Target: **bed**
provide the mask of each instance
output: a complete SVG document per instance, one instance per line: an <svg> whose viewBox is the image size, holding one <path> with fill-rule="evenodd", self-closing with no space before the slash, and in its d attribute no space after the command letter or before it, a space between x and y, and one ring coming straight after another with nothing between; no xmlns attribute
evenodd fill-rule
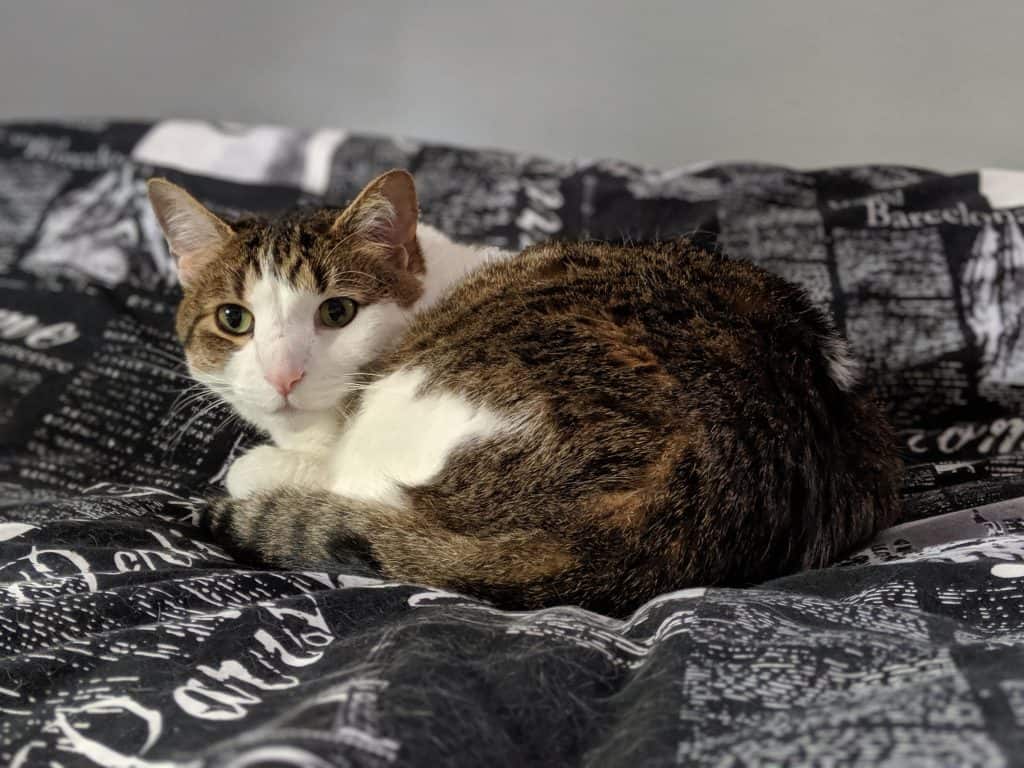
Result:
<svg viewBox="0 0 1024 768"><path fill-rule="evenodd" d="M990 169L951 176L911 167L859 166L805 172L766 164L733 163L658 170L609 161L556 162L532 156L346 133L170 120L158 122L21 123L0 125L0 758L12 766L260 766L753 765L1024 765L1024 176ZM219 488L230 460L259 439L213 400L191 398L171 322L178 294L172 264L145 198L145 179L165 175L225 215L350 199L370 177L393 167L409 168L416 176L425 221L464 241L517 248L552 237L630 240L689 236L797 280L834 316L890 411L906 462L901 523L837 565L742 589L697 588L660 596L621 621L567 606L526 613L503 612L461 595L342 573L284 572L241 565L190 523L201 498Z"/></svg>

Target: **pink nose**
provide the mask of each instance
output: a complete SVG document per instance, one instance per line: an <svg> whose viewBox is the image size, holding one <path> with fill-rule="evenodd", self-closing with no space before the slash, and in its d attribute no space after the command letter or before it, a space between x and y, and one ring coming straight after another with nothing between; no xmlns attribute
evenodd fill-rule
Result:
<svg viewBox="0 0 1024 768"><path fill-rule="evenodd" d="M286 397L302 379L305 373L303 369L293 369L285 368L283 369L277 369L265 374L266 380L274 387L277 392Z"/></svg>

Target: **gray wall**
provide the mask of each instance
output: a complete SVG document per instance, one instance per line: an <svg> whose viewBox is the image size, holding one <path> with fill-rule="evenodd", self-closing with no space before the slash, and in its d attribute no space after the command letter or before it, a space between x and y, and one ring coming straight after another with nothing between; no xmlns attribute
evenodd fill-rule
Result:
<svg viewBox="0 0 1024 768"><path fill-rule="evenodd" d="M399 133L415 137L523 149L558 157L609 156L663 166L707 160L752 159L807 166L867 161L903 162L951 170L989 166L1024 168L1024 98L1020 92L1024 61L1024 4L1018 0L951 2L943 0L794 0L671 2L515 0L500 2L330 2L326 0L120 0L0 0L0 119L46 116L186 116Z"/></svg>

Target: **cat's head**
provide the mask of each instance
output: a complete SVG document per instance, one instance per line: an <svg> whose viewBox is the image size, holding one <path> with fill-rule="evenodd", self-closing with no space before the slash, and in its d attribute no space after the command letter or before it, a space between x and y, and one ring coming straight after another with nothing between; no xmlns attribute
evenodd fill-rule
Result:
<svg viewBox="0 0 1024 768"><path fill-rule="evenodd" d="M391 171L372 181L346 209L320 209L271 221L253 219L230 223L220 219L180 187L160 178L149 181L149 198L176 262L184 296L178 310L176 325L192 375L229 403L242 417L273 435L305 429L335 408L345 392L360 384L356 373L393 343L408 324L412 306L422 292L423 261L416 237L418 210L413 178L405 171Z"/></svg>

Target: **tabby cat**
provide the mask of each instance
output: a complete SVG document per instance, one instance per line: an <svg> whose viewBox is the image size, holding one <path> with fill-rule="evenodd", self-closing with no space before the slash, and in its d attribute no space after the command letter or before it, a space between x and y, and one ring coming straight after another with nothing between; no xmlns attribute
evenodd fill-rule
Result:
<svg viewBox="0 0 1024 768"><path fill-rule="evenodd" d="M698 250L684 241L632 246L554 242L529 248L514 258L455 244L419 221L414 182L403 170L374 179L349 207L226 223L169 181L150 181L150 199L177 262L184 293L176 321L191 372L273 440L238 458L227 474L229 497L211 502L202 515L204 524L234 547L274 566L339 570L358 556L385 576L469 593L511 609L570 603L619 616L660 593L692 585L744 585L831 562L894 520L897 461L892 434L878 408L859 386L846 345L801 289L750 264Z"/></svg>

